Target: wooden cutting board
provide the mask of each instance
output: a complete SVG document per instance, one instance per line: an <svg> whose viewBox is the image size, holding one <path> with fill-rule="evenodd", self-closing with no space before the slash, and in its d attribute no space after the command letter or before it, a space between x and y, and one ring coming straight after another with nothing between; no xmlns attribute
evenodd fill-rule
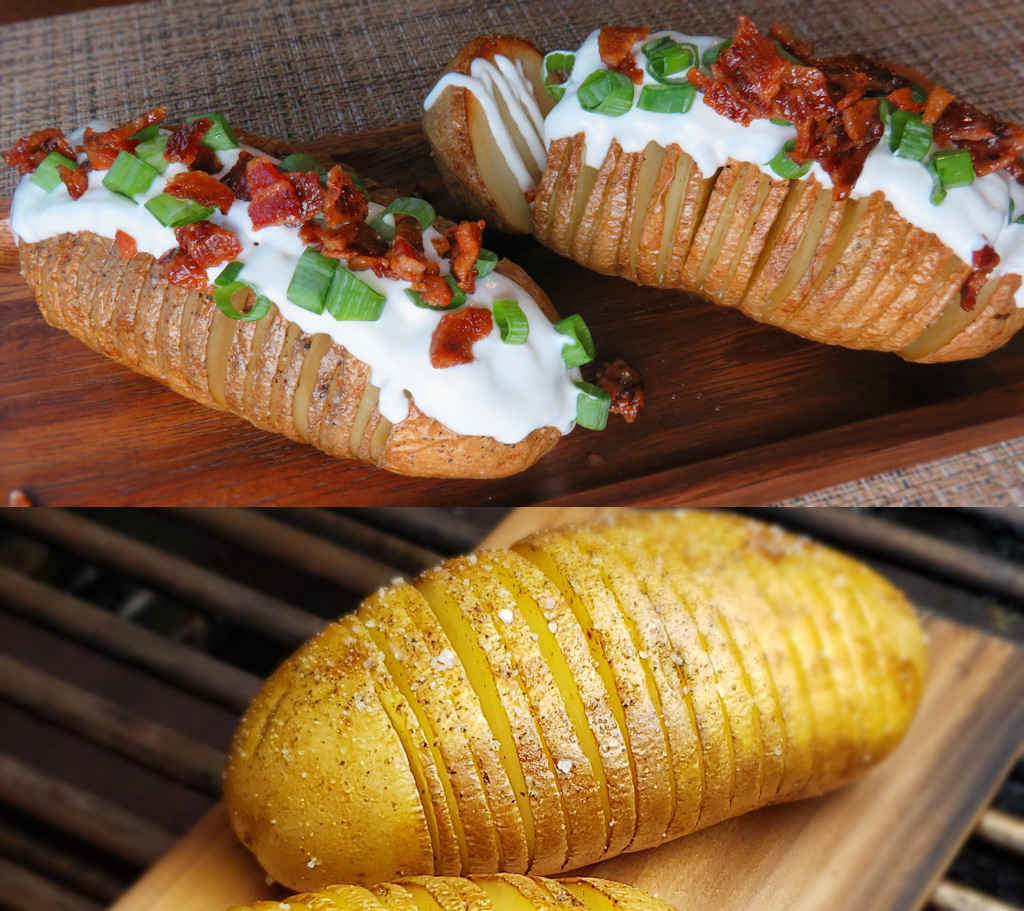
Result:
<svg viewBox="0 0 1024 911"><path fill-rule="evenodd" d="M588 272L528 238L489 237L486 242L525 267L548 292L562 313L581 312L594 332L600 359L623 357L647 378L647 407L632 426L615 416L602 434L578 429L532 469L512 479L493 481L438 481L404 478L354 463L332 459L306 446L256 430L239 419L201 407L113 363L44 323L11 257L7 231L0 224L0 494L21 487L38 504L439 504L462 503L520 505L539 502L745 504L770 501L878 472L934 459L1024 433L1024 334L982 360L945 365L910 365L895 356L816 345L686 294L645 288ZM440 211L453 211L417 126L312 142L300 147L324 158L341 157L381 183L432 199Z"/></svg>
<svg viewBox="0 0 1024 911"><path fill-rule="evenodd" d="M1024 655L1009 643L945 620L929 618L930 674L921 708L906 739L887 760L854 785L825 797L758 811L655 849L597 864L587 872L640 885L680 909L822 911L913 911L923 904L1024 746ZM283 897L287 892L267 884L264 874L231 833L223 806L216 806L114 906L114 911L219 911L232 905ZM501 547L541 527L594 517L600 510L520 509L488 537L486 544Z"/></svg>

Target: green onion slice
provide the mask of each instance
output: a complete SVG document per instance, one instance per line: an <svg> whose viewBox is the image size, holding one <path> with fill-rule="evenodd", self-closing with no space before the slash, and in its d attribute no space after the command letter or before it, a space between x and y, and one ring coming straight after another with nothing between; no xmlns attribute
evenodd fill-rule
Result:
<svg viewBox="0 0 1024 911"><path fill-rule="evenodd" d="M281 170L289 172L303 171L304 172L316 172L322 181L326 180L328 169L314 157L307 154L299 152L290 154L281 161L279 166Z"/></svg>
<svg viewBox="0 0 1024 911"><path fill-rule="evenodd" d="M571 75L575 62L575 54L567 51L552 51L545 56L543 62L543 85L548 92L555 100L559 100L563 97L565 89L564 83ZM560 83L551 83L551 77L557 73L564 77Z"/></svg>
<svg viewBox="0 0 1024 911"><path fill-rule="evenodd" d="M964 149L938 151L932 157L932 162L941 181L944 189L971 185L976 177L971 156L969 151Z"/></svg>
<svg viewBox="0 0 1024 911"><path fill-rule="evenodd" d="M926 166L933 179L933 188L930 197L930 201L932 205L940 205L946 198L947 192L943 185L933 157L928 161Z"/></svg>
<svg viewBox="0 0 1024 911"><path fill-rule="evenodd" d="M217 286L226 286L236 281L243 265L240 261L233 261L226 266L213 282Z"/></svg>
<svg viewBox="0 0 1024 911"><path fill-rule="evenodd" d="M160 194L152 198L144 204L147 209L163 226L174 228L202 220L207 218L215 211L213 207L203 206L193 200L181 199L165 194Z"/></svg>
<svg viewBox="0 0 1024 911"><path fill-rule="evenodd" d="M788 51L777 39L775 43L778 53L790 62L799 66L805 66L805 64Z"/></svg>
<svg viewBox="0 0 1024 911"><path fill-rule="evenodd" d="M571 343L564 345L561 351L564 363L569 367L581 366L592 361L595 355L595 349L591 334L582 317L576 313L554 324L555 330L571 339Z"/></svg>
<svg viewBox="0 0 1024 911"><path fill-rule="evenodd" d="M188 118L186 122L191 122L203 118L210 120L212 124L210 128L203 137L202 144L214 150L226 150L238 148L239 144L233 130L225 117L218 113L207 113Z"/></svg>
<svg viewBox="0 0 1024 911"><path fill-rule="evenodd" d="M421 230L425 230L433 224L436 218L435 209L427 202L418 198L406 197L401 197L389 204L379 215L372 219L369 223L385 241L393 240L395 233L395 227L383 220L387 214L404 214L416 218Z"/></svg>
<svg viewBox="0 0 1024 911"><path fill-rule="evenodd" d="M647 71L657 82L665 84L681 84L687 81L687 72L699 59L696 46L688 43L682 44L667 36L663 36L645 44L642 49L647 58Z"/></svg>
<svg viewBox="0 0 1024 911"><path fill-rule="evenodd" d="M145 162L162 174L167 168L169 163L164 156L169 136L165 134L159 134L153 138L142 142L135 148L135 156Z"/></svg>
<svg viewBox="0 0 1024 911"><path fill-rule="evenodd" d="M306 247L300 257L286 292L287 300L314 313L323 313L326 295L332 283L337 265L337 260L326 257L310 247Z"/></svg>
<svg viewBox="0 0 1024 911"><path fill-rule="evenodd" d="M879 100L879 115L883 125L887 127L890 126L890 122L891 114L894 108L893 104L884 97Z"/></svg>
<svg viewBox="0 0 1024 911"><path fill-rule="evenodd" d="M731 39L727 39L705 50L701 58L701 64L704 69L710 69L712 65L731 44Z"/></svg>
<svg viewBox="0 0 1024 911"><path fill-rule="evenodd" d="M499 260L498 254L485 248L481 248L475 267L477 278L483 278L493 272Z"/></svg>
<svg viewBox="0 0 1024 911"><path fill-rule="evenodd" d="M138 132L131 137L131 139L139 142L151 140L152 139L159 135L159 126L156 124L151 124Z"/></svg>
<svg viewBox="0 0 1024 911"><path fill-rule="evenodd" d="M154 167L129 152L121 151L103 179L104 186L112 192L120 194L130 198L147 190L159 173Z"/></svg>
<svg viewBox="0 0 1024 911"><path fill-rule="evenodd" d="M452 297L450 303L446 306L435 306L429 303L425 300L420 292L410 289L406 289L406 294L414 305L420 308L441 311L455 309L465 303L466 299L466 294L458 286L456 281L452 275L449 274L442 277L452 290Z"/></svg>
<svg viewBox="0 0 1024 911"><path fill-rule="evenodd" d="M234 308L233 300L236 294L244 290L251 290L251 286L244 282L234 281L220 285L220 275L215 283L214 300L216 305L224 315L233 320L240 321L257 321L265 317L273 304L267 296L257 295L251 309L245 313Z"/></svg>
<svg viewBox="0 0 1024 911"><path fill-rule="evenodd" d="M580 390L577 399L577 412L576 421L579 425L588 429L597 431L604 430L606 426L610 407L610 396L607 391L596 385L581 381L576 381L575 386Z"/></svg>
<svg viewBox="0 0 1024 911"><path fill-rule="evenodd" d="M527 341L529 333L529 321L517 302L510 299L498 299L493 302L493 316L498 327L501 340L507 344L523 344Z"/></svg>
<svg viewBox="0 0 1024 911"><path fill-rule="evenodd" d="M922 104L926 102L928 94L921 86L914 84L911 88L911 92L912 100L918 104Z"/></svg>
<svg viewBox="0 0 1024 911"><path fill-rule="evenodd" d="M56 152L51 152L42 160L30 177L30 181L47 192L51 191L62 182L57 168L60 165L73 169L77 169L77 162L70 159Z"/></svg>
<svg viewBox="0 0 1024 911"><path fill-rule="evenodd" d="M609 116L620 116L628 112L632 107L634 94L633 83L628 77L620 72L602 69L588 75L579 88L577 97L581 106L584 110L596 112Z"/></svg>
<svg viewBox="0 0 1024 911"><path fill-rule="evenodd" d="M696 96L696 90L694 86L688 83L677 85L646 85L642 87L637 105L639 109L659 113L687 113L691 108Z"/></svg>
<svg viewBox="0 0 1024 911"><path fill-rule="evenodd" d="M1008 220L1010 224L1019 224L1024 225L1024 213L1014 219L1015 201L1011 195L1009 202L1009 211Z"/></svg>
<svg viewBox="0 0 1024 911"><path fill-rule="evenodd" d="M933 136L932 125L924 124L920 114L899 110L890 113L890 149L897 156L919 161L923 160L931 147Z"/></svg>
<svg viewBox="0 0 1024 911"><path fill-rule="evenodd" d="M380 293L361 280L347 268L339 264L336 268L324 301L324 309L338 321L375 321L380 318L386 299L385 295Z"/></svg>
<svg viewBox="0 0 1024 911"><path fill-rule="evenodd" d="M793 126L792 122L782 118L770 118L770 122L776 125L787 127L791 127Z"/></svg>
<svg viewBox="0 0 1024 911"><path fill-rule="evenodd" d="M794 140L788 140L772 160L768 164L779 176L785 179L795 179L805 176L811 168L811 162L797 164L788 156L795 148Z"/></svg>

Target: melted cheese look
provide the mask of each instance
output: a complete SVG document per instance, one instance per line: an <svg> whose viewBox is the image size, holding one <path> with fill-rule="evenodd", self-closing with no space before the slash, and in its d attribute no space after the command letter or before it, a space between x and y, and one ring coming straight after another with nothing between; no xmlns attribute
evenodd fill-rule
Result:
<svg viewBox="0 0 1024 911"><path fill-rule="evenodd" d="M497 328L473 346L473 362L437 370L430 362L431 337L444 312L416 307L406 294L409 283L375 276L369 269L355 274L387 299L380 318L375 321L337 321L327 312L316 314L287 301L287 288L304 247L297 228L277 225L253 231L246 201L236 200L226 216L215 210L208 220L233 232L242 244L240 277L272 300L283 316L309 334L324 333L371 367L371 382L380 388L379 407L383 416L396 425L408 416L410 397L420 411L460 434L487 436L506 444L515 444L537 429L549 426L567 434L575 424L578 370L567 370L560 354L569 337L557 332L530 295L515 282L495 272L477 281L475 292L467 296L466 306L493 308L494 300L516 299L530 323L527 343L513 346L502 342ZM173 230L160 224L143 203L162 192L169 178L188 169L174 162L134 201L106 189L101 182L106 172L90 171L88 189L80 199L72 201L63 182L48 194L25 177L16 189L11 210L11 228L20 241L36 242L64 233L87 231L112 239L118 229L134 237L139 251L158 257L177 245ZM450 261L438 257L431 241L441 235L431 227L423 232L425 254L439 264L442 275L450 272ZM241 150L218 151L223 176L235 162ZM211 285L224 265L207 270ZM370 203L370 219L381 212L383 207ZM81 131L69 137L72 144L80 143ZM93 123L93 129L109 129L109 124Z"/></svg>

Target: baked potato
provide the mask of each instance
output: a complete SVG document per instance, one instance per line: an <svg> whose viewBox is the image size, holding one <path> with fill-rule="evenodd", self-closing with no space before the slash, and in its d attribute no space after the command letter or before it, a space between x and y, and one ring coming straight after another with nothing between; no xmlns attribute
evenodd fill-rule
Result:
<svg viewBox="0 0 1024 911"><path fill-rule="evenodd" d="M381 589L294 654L272 675L242 720L233 740L225 780L225 799L234 830L273 878L295 889L314 889L335 881L369 884L411 874L559 873L625 852L642 850L764 805L822 794L849 781L888 754L907 730L920 697L926 669L923 631L902 593L869 568L825 547L764 524L723 513L626 513L610 523L533 535L508 550L480 551Z"/></svg>
<svg viewBox="0 0 1024 911"><path fill-rule="evenodd" d="M491 214L500 196L505 229L530 233L560 254L598 272L622 277L641 285L701 292L715 303L736 308L755 319L823 343L895 353L909 361L936 362L978 357L1003 345L1024 323L1020 241L1005 245L1001 255L1013 265L991 273L978 268L980 249L965 259L937 234L933 211L920 225L897 209L881 189L855 198L837 193L820 167L805 176L782 179L762 160L729 157L705 173L687 150L686 113L674 132L659 123L645 145L640 128L618 126L618 116L585 115L577 133L570 116L546 120L541 134L548 149L541 174L524 195L495 161L504 157L484 125L478 125L467 143L461 111L486 119L473 97L477 88L442 77L429 99L423 126L448 187L475 211ZM448 71L469 72L474 59L493 61L509 54L529 61L527 72L545 74L540 50L530 55L523 39L487 35L468 44L454 59ZM1013 219L1014 190L992 189L990 180L977 205L999 207L985 216L998 233L1009 202L1010 220L1002 230L1024 231ZM937 227L946 240L977 213L977 207L948 214ZM1024 128L998 124L1008 134L1024 149ZM539 88L535 103L551 105L548 92ZM608 149L604 155L588 154L588 131L596 149ZM587 48L593 35L577 54L594 66ZM645 76L643 88L668 89ZM892 66L893 79L906 79L904 69ZM617 137L624 130L631 146L625 150ZM650 60L636 49L626 60ZM563 98L555 112L563 112L570 99ZM936 86L920 77L914 85ZM703 94L690 103L704 107Z"/></svg>
<svg viewBox="0 0 1024 911"><path fill-rule="evenodd" d="M157 160L147 190L126 201L129 188L110 182L119 165L108 163L104 172L86 160L47 185L38 181L48 165L37 160L64 137L31 143L52 129L22 140L5 156L26 173L13 202L11 220L22 271L46 320L104 355L207 406L232 412L259 427L317 447L334 457L359 459L401 474L435 477L501 477L526 469L551 449L573 422L545 420L568 410L575 374L561 360L552 302L522 269L489 253L495 275L475 281L485 251L472 252L456 282L454 258L447 276L436 274L460 248L456 233L466 228L479 249L481 226L438 218L427 204L378 187L368 191L341 166L302 173L260 152L267 147L284 157L281 145L248 137L245 149L216 152L227 162L215 176L195 165ZM319 310L292 301L302 262L310 253L342 275L372 301L377 315L341 315L325 305L322 285ZM246 172L262 161L276 185L296 196L289 182L303 178L318 188L319 208L258 225ZM492 298L510 298L525 322L528 341L516 346L498 342ZM474 418L451 427L451 416L499 414L510 393L520 397L520 408L504 412L517 426L500 441L493 432L472 433ZM140 140L116 136L133 125L90 135L121 144L120 156L138 171L149 166ZM474 336L437 340L448 319L467 314L486 316L486 329ZM174 206L197 206L201 221L167 224L152 205L167 200ZM412 205L413 216L395 209L407 224L392 229L391 248L375 226L395 206ZM186 178L210 199L181 199L157 191ZM322 222L324 206L344 204L359 214L335 228ZM225 301L218 270L230 259L244 270ZM202 228L231 251L221 255L197 233L193 248L180 232ZM361 234L338 254L325 246L357 222ZM355 353L337 338L355 337L375 358ZM418 287L426 289L447 295L448 301L426 300ZM271 283L263 288L248 278L251 253L256 276ZM447 357L451 342L453 364L435 361L435 346ZM167 144L188 126L159 134ZM203 263L190 261L193 249L202 249ZM159 249L177 242L179 246L160 257ZM334 178L340 202L330 202ZM358 275L380 279L373 288ZM304 155L306 168L323 168ZM381 389L381 367L390 398Z"/></svg>
<svg viewBox="0 0 1024 911"><path fill-rule="evenodd" d="M670 906L638 889L618 882L586 877L552 879L506 874L463 878L451 877L409 877L393 883L374 884L366 888L354 885L332 885L316 891L290 896L284 902L262 901L230 911L280 911L283 903L293 911L471 911L554 911L560 909L599 911L670 911Z"/></svg>

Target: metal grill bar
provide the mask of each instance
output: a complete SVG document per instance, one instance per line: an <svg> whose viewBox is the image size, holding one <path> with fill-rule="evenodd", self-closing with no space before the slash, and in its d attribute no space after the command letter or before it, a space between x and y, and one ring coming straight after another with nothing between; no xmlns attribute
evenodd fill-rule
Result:
<svg viewBox="0 0 1024 911"><path fill-rule="evenodd" d="M984 813L974 834L999 847L1009 852L1024 857L1024 821L999 810L991 809Z"/></svg>
<svg viewBox="0 0 1024 911"><path fill-rule="evenodd" d="M6 827L0 827L0 854L66 882L93 898L106 902L115 900L124 888L120 881L72 855L55 850L49 845L25 833Z"/></svg>
<svg viewBox="0 0 1024 911"><path fill-rule="evenodd" d="M292 648L320 631L325 624L321 618L249 587L213 573L195 564L101 525L73 512L57 509L11 509L3 514L7 521L60 542L83 556L101 563L114 566L130 576L147 580L215 613L241 621Z"/></svg>
<svg viewBox="0 0 1024 911"><path fill-rule="evenodd" d="M0 595L7 608L30 620L44 624L70 637L116 657L128 660L189 691L210 699L237 712L244 710L260 685L259 678L165 637L153 633L138 625L7 568L0 567Z"/></svg>
<svg viewBox="0 0 1024 911"><path fill-rule="evenodd" d="M448 510L432 508L408 508L404 509L368 508L361 512L383 525L400 531L403 535L433 542L442 550L454 552L472 549L480 540L480 529L472 523L453 515Z"/></svg>
<svg viewBox="0 0 1024 911"><path fill-rule="evenodd" d="M947 880L940 882L931 898L931 906L939 911L1023 911L1019 906L1012 905L962 885Z"/></svg>
<svg viewBox="0 0 1024 911"><path fill-rule="evenodd" d="M7 656L0 655L0 696L54 723L85 736L114 751L211 796L218 796L225 757L222 753L193 739L128 711L116 703L76 687L48 674L41 673Z"/></svg>
<svg viewBox="0 0 1024 911"><path fill-rule="evenodd" d="M0 880L3 884L5 904L15 911L40 911L45 908L49 911L98 911L100 905L52 883L36 874L0 857Z"/></svg>

